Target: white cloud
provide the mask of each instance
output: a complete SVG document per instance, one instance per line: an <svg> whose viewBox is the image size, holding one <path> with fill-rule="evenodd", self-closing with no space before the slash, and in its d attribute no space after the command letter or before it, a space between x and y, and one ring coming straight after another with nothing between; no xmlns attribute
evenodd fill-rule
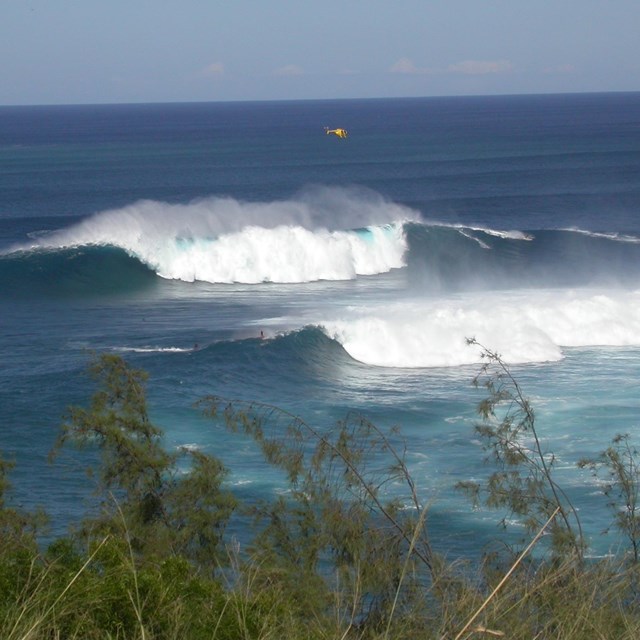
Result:
<svg viewBox="0 0 640 640"><path fill-rule="evenodd" d="M207 66L204 70L205 75L214 76L218 76L224 74L225 69L223 63L219 62L214 62Z"/></svg>
<svg viewBox="0 0 640 640"><path fill-rule="evenodd" d="M512 71L514 67L510 61L504 60L489 61L479 60L467 60L456 64L450 65L447 70L451 73L458 73L466 75L482 75L504 73Z"/></svg>
<svg viewBox="0 0 640 640"><path fill-rule="evenodd" d="M283 76L298 76L304 74L304 70L297 65L291 64L279 68L274 71L274 75Z"/></svg>
<svg viewBox="0 0 640 640"><path fill-rule="evenodd" d="M421 73L421 70L416 67L412 61L408 58L400 58L390 69L391 73L406 74L416 74Z"/></svg>
<svg viewBox="0 0 640 640"><path fill-rule="evenodd" d="M390 67L389 71L392 73L404 75L416 75L435 74L439 72L435 69L424 67L417 67L411 59L403 57Z"/></svg>

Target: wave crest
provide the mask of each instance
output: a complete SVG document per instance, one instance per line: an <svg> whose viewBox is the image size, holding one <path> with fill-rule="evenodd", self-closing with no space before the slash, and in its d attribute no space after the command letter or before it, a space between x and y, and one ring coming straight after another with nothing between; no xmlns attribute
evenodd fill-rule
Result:
<svg viewBox="0 0 640 640"><path fill-rule="evenodd" d="M405 242L403 223L419 216L407 208L390 202L375 193L364 189L316 187L307 189L292 200L271 202L242 202L229 197L214 197L185 204L171 204L147 200L120 209L101 212L71 227L37 238L30 244L13 247L11 251L96 245L118 247L140 260L163 278L189 281L199 280L215 283L306 282L325 279L340 280L386 272L404 266Z"/></svg>
<svg viewBox="0 0 640 640"><path fill-rule="evenodd" d="M369 365L392 367L434 367L467 365L479 362L479 350L469 348L465 339L473 338L499 352L506 362L515 363L558 361L563 357L563 347L640 346L640 291L566 290L530 291L503 293L496 292L420 301L386 303L383 307L361 308L351 314L319 323L326 334L341 344L352 358Z"/></svg>

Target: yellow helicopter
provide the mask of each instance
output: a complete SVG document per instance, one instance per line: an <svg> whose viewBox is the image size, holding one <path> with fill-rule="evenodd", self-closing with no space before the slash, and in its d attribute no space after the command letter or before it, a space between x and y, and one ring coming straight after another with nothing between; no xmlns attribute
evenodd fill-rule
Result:
<svg viewBox="0 0 640 640"><path fill-rule="evenodd" d="M334 129L330 129L327 127L325 127L326 135L333 134L340 138L347 138L348 134L346 130L347 129L340 128Z"/></svg>

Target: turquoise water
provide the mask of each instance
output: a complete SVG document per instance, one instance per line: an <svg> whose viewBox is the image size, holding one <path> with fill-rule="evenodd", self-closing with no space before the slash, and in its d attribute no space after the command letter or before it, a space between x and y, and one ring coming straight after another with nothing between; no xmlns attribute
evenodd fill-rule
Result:
<svg viewBox="0 0 640 640"><path fill-rule="evenodd" d="M120 353L133 365L148 370L151 413L172 446L189 444L220 456L232 471L229 481L247 499L283 491L282 476L265 466L251 442L227 433L200 415L192 404L207 394L272 403L325 430L354 409L385 430L398 425L407 444L407 459L424 501L432 503L430 527L436 544L454 554L476 549L503 535L495 525L500 515L472 510L453 484L489 473L473 429L481 393L470 385L478 369L478 352L464 342L473 336L507 360L535 409L543 444L557 455L557 476L577 505L596 554L617 542L599 535L610 519L597 484L574 463L605 448L617 432L638 433L640 410L636 387L640 358L640 94L267 103L0 108L0 358L0 449L15 460L15 500L24 506L43 505L52 516L54 534L79 516L89 490L80 463L46 461L67 405L86 402L93 389L83 374L91 351ZM347 140L324 135L324 125L349 129Z"/></svg>

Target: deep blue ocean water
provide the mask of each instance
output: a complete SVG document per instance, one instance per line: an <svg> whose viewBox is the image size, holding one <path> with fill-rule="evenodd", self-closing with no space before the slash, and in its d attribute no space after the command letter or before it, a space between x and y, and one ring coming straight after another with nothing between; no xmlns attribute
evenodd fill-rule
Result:
<svg viewBox="0 0 640 640"><path fill-rule="evenodd" d="M532 402L545 447L556 454L558 477L578 507L595 554L618 542L599 535L611 519L598 485L575 462L604 449L615 434L628 432L640 442L640 129L640 94L620 94L245 103L34 107L0 107L0 451L14 461L14 500L26 507L42 505L52 517L54 535L80 516L89 487L79 461L46 462L67 406L87 402L93 388L83 373L91 352L115 352L149 372L150 412L171 446L192 445L221 457L231 470L229 481L245 498L282 492L282 476L265 466L251 441L229 434L199 414L193 403L207 394L271 403L298 415L322 431L355 410L385 430L399 425L420 495L431 506L430 527L435 544L456 556L502 536L495 513L474 510L452 485L488 473L473 427L482 393L470 384L478 369L478 354L464 339L472 336L504 357ZM326 135L324 128L346 127L348 139Z"/></svg>

